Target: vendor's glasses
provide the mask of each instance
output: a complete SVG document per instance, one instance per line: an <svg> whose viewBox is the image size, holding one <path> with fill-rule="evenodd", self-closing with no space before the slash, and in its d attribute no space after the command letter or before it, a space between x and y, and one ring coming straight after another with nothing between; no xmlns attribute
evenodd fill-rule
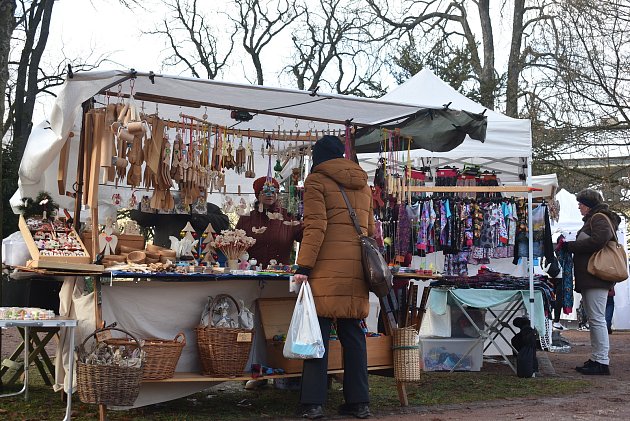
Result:
<svg viewBox="0 0 630 421"><path fill-rule="evenodd" d="M271 186L265 185L264 187L263 185L262 191L265 195L270 196L276 193L276 189L275 186Z"/></svg>

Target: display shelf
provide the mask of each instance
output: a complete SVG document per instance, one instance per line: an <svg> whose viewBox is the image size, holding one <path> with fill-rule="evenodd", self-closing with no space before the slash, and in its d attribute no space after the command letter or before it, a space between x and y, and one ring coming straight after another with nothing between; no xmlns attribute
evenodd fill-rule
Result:
<svg viewBox="0 0 630 421"><path fill-rule="evenodd" d="M440 274L435 274L427 275L429 274L411 273L397 273L393 274L394 278L418 279L433 279L440 278L443 276Z"/></svg>
<svg viewBox="0 0 630 421"><path fill-rule="evenodd" d="M81 256L47 255L42 254L44 250L40 250L26 221L20 214L18 224L19 228L32 259L27 264L28 267L38 269L47 269L73 271L101 272L104 268L102 265L91 264L92 260L90 254L74 229L67 230L66 235L72 237L83 253ZM63 251L63 247L58 250Z"/></svg>
<svg viewBox="0 0 630 421"><path fill-rule="evenodd" d="M172 378L159 380L143 380L142 383L171 383L194 382L216 382L239 381L270 379L278 379L292 377L297 377L301 376L301 373L295 373L276 375L269 375L257 377L255 378L250 376L224 377L212 377L203 375L199 373L185 372L176 372ZM386 365L382 366L378 366L368 367L368 371L392 369L394 365ZM335 370L329 370L327 374L336 374L343 373L344 369L339 369Z"/></svg>

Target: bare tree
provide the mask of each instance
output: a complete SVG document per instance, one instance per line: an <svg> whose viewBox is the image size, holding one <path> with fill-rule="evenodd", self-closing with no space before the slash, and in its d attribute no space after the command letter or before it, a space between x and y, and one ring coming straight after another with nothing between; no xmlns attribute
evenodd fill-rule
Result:
<svg viewBox="0 0 630 421"><path fill-rule="evenodd" d="M263 66L261 58L263 49L279 34L293 23L304 13L304 9L293 0L240 0L236 1L238 9L235 17L228 15L239 29L242 46L250 57L256 73L256 82L259 86L264 84Z"/></svg>
<svg viewBox="0 0 630 421"><path fill-rule="evenodd" d="M522 93L519 89L523 71L528 65L527 44L524 40L533 32L540 21L551 18L545 12L547 0L531 0L527 6L525 0L513 0L511 41L506 76L496 65L497 46L494 37L495 27L503 21L502 15L507 7L507 2L501 5L491 4L490 0L480 0L473 2L462 0L446 2L439 0L403 0L403 9L395 13L390 10L384 0L368 0L377 18L385 24L384 36L399 31L403 33L417 31L421 34L413 38L419 39L428 34L436 43L428 46L429 51L438 47L450 58L452 53L465 51L469 58L470 76L478 82L478 101L485 106L493 110L499 103L499 98L505 87L505 113L513 117L519 117L519 103ZM474 31L477 23L480 28L479 32ZM451 69L454 73L459 70Z"/></svg>
<svg viewBox="0 0 630 421"><path fill-rule="evenodd" d="M535 158L541 167L555 170L567 184L578 189L591 186L600 188L616 210L623 210L622 201L627 203L630 184L630 136L630 4L620 0L574 0L555 3L557 17L548 24L538 40L550 54L536 58L535 62L538 78L536 86L530 86L527 97L529 113L546 122L546 127L534 126L537 141L534 150Z"/></svg>
<svg viewBox="0 0 630 421"><path fill-rule="evenodd" d="M164 2L171 14L164 18L154 30L145 33L164 37L167 41L171 54L166 57L165 66L178 66L182 65L189 70L194 77L205 77L209 79L215 79L225 67L234 49L234 38L238 30L235 24L229 36L229 40L222 38L216 33L217 23L217 15L209 18L203 11L199 10L197 0L172 0Z"/></svg>
<svg viewBox="0 0 630 421"><path fill-rule="evenodd" d="M50 0L32 1L20 0L14 11L15 28L11 36L10 47L12 51L21 52L10 58L7 64L9 78L3 91L5 95L3 120L0 135L3 140L2 189L2 200L5 205L17 188L17 177L20 164L32 126L33 113L39 94L54 95L51 89L62 84L65 80L68 64L76 71L93 69L106 60L106 56L100 55L91 66L81 61L62 57L57 65L51 66L42 62L48 37L54 1ZM3 226L16 226L16 221L13 214L2 212ZM87 60L93 60L91 54Z"/></svg>
<svg viewBox="0 0 630 421"><path fill-rule="evenodd" d="M10 48L10 42L13 31L15 27L15 14L16 4L14 0L0 0L0 29L0 46L0 92L4 93L6 88L9 76L8 68L8 64ZM4 212L5 185L4 168L3 162L4 160L4 145L3 136L0 136L0 190L2 193L2 200L0 200L0 218L3 218L0 222L0 239L4 238L3 232L4 222L3 216ZM4 96L0 101L0 122L4 121L5 107Z"/></svg>
<svg viewBox="0 0 630 421"><path fill-rule="evenodd" d="M370 42L368 35L371 24L366 15L362 2L357 2L342 0L319 0L318 7L311 6L296 23L296 28L292 36L294 62L285 67L285 71L295 77L298 89L314 90L323 82L338 93L365 96L383 95L384 91L375 78L382 65L382 61L376 59L378 54L376 42Z"/></svg>
<svg viewBox="0 0 630 421"><path fill-rule="evenodd" d="M489 0L477 0L478 12L482 33L481 42L483 49L479 49L479 42L469 18L465 0L459 0L446 3L439 0L413 1L402 1L403 9L394 14L388 7L386 1L376 0L367 0L374 12L376 17L389 27L384 32L398 30L404 33L417 30L421 33L437 33L441 34L439 42L458 37L470 54L470 62L475 78L479 81L480 102L485 106L491 109L495 108L496 93L498 80L495 68L495 53L492 27L490 17Z"/></svg>

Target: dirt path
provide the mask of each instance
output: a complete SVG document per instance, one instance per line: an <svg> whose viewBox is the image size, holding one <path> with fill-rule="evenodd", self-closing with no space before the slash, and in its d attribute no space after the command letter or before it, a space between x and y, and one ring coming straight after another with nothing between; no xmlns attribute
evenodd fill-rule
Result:
<svg viewBox="0 0 630 421"><path fill-rule="evenodd" d="M575 366L580 365L590 357L589 333L572 330L562 332L562 336L573 344L571 353L544 353L549 359L555 371L555 375L565 378L587 379L592 385L579 394L560 397L503 400L486 402L469 403L464 405L446 405L405 409L392 415L383 414L378 416L378 420L399 421L402 417L406 420L524 420L552 421L565 420L591 420L630 419L630 331L613 333L610 337L611 349L611 376L584 376L575 371Z"/></svg>
<svg viewBox="0 0 630 421"><path fill-rule="evenodd" d="M611 376L584 376L576 372L574 368L588 359L590 355L589 333L572 330L562 332L563 337L572 343L571 353L542 353L541 358L548 358L557 376L564 378L584 379L590 382L590 386L580 393L562 397L534 398L520 398L462 404L425 407L402 408L385 413L381 412L374 408L376 414L375 419L391 421L410 420L430 420L434 421L451 420L489 420L535 420L539 421L624 419L630 421L630 331L621 332L617 331L610 336L611 346ZM17 344L17 337L5 331L3 336L2 353L4 358ZM50 344L49 353L54 355L54 345ZM515 377L514 381L527 381ZM338 416L331 419L340 420Z"/></svg>

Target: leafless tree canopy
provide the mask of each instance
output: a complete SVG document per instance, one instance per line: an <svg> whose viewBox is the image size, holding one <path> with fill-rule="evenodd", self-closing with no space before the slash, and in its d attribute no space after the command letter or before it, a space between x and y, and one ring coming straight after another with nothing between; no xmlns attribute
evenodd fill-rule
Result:
<svg viewBox="0 0 630 421"><path fill-rule="evenodd" d="M264 77L262 59L262 53L272 40L299 18L304 12L304 8L292 0L241 0L236 2L237 10L235 16L228 16L238 28L241 44L245 51L250 57L256 73L255 84L264 85Z"/></svg>
<svg viewBox="0 0 630 421"><path fill-rule="evenodd" d="M164 2L169 12L153 30L145 32L149 34L157 35L166 40L168 45L166 49L167 53L164 62L164 68L183 66L188 71L195 77L203 77L209 79L215 79L226 66L234 48L234 37L237 32L236 26L220 25L217 29L217 22L224 18L216 13L208 14L198 8L198 0L170 0ZM219 29L223 33L230 32L229 41L220 40L218 34Z"/></svg>
<svg viewBox="0 0 630 421"><path fill-rule="evenodd" d="M226 1L164 0L167 11L149 32L164 43L163 69L212 79L224 76L227 71L241 70L247 80L260 85L272 78L282 78L282 84L310 90L318 89L362 96L383 95L386 78L402 82L424 67L430 67L452 86L487 107L517 118L529 118L532 122L536 171L552 169L573 184L606 186L621 191L630 177L626 163L615 161L608 172L581 169L566 157L628 155L630 120L630 3L625 0L517 0L497 2L486 0L235 0ZM0 81L8 80L2 134L10 132L19 151L28 135L35 97L63 81L63 66L41 64L53 5L53 0L0 2L1 6L17 4L11 50L20 51L7 66L1 66ZM144 1L120 0L131 11L146 7ZM98 56L90 61L97 63L107 58Z"/></svg>

